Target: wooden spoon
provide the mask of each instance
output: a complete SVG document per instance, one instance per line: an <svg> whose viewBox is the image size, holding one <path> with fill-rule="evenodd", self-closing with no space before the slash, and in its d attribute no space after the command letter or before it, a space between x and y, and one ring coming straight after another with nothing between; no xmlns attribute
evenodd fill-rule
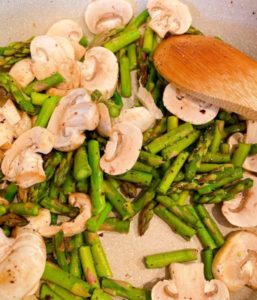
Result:
<svg viewBox="0 0 257 300"><path fill-rule="evenodd" d="M192 95L197 97L202 100L220 107L226 110L235 112L247 118L257 120L257 62L238 50L220 40L210 37L191 35L182 35L168 38L161 43L154 53L154 63L158 71L164 78L177 87Z"/></svg>

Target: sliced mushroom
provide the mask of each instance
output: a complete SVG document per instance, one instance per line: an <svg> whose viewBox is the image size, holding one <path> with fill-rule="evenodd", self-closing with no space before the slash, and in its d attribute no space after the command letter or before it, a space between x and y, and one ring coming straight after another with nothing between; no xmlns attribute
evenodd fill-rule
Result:
<svg viewBox="0 0 257 300"><path fill-rule="evenodd" d="M80 40L83 36L83 31L80 25L74 21L69 19L62 19L53 24L50 28L47 33L47 35L54 36L58 36L65 37L73 41L79 42Z"/></svg>
<svg viewBox="0 0 257 300"><path fill-rule="evenodd" d="M7 100L5 104L0 108L0 112L6 119L9 123L9 124L14 125L18 123L21 119L20 115L18 110L12 101L10 100L11 99Z"/></svg>
<svg viewBox="0 0 257 300"><path fill-rule="evenodd" d="M91 95L95 90L99 90L104 98L109 99L113 94L116 88L118 80L118 64L116 56L110 51L102 47L94 47L87 51L85 55L85 58L82 69L81 84Z"/></svg>
<svg viewBox="0 0 257 300"><path fill-rule="evenodd" d="M238 132L233 134L229 137L228 142L231 154L233 152L238 144L239 143L244 142L244 135L242 133Z"/></svg>
<svg viewBox="0 0 257 300"><path fill-rule="evenodd" d="M195 125L199 125L208 123L216 117L219 111L219 108L211 104L202 101L196 98L184 93L173 86L173 85L169 84L164 91L163 100L164 105L169 112L177 116L184 121L189 122Z"/></svg>
<svg viewBox="0 0 257 300"><path fill-rule="evenodd" d="M49 89L48 89L46 93L51 96L57 96L62 97L66 96L69 92L69 90L60 89L56 88L51 88Z"/></svg>
<svg viewBox="0 0 257 300"><path fill-rule="evenodd" d="M9 73L14 80L22 87L25 87L33 81L35 77L32 70L32 63L31 59L22 59L13 66L9 72Z"/></svg>
<svg viewBox="0 0 257 300"><path fill-rule="evenodd" d="M213 273L216 279L222 280L226 285L231 292L235 292L241 289L246 285L251 287L257 290L257 234L253 231L240 230L230 234L227 239L223 247L219 250L214 259L213 264Z"/></svg>
<svg viewBox="0 0 257 300"><path fill-rule="evenodd" d="M250 173L246 172L244 174L244 178L251 178L254 182L253 187L247 191L239 194L232 200L224 202L222 208L222 212L226 219L232 224L239 227L253 227L257 226L257 217L256 219L257 213L257 177Z"/></svg>
<svg viewBox="0 0 257 300"><path fill-rule="evenodd" d="M81 73L80 68L76 61L69 59L66 60L66 61L60 64L59 65L57 69L60 74L64 77L65 81L57 86L58 89L65 90L69 90L74 89L79 87L81 79Z"/></svg>
<svg viewBox="0 0 257 300"><path fill-rule="evenodd" d="M71 151L76 149L84 143L85 137L84 130L94 130L98 126L99 120L99 115L98 111L97 106L91 99L84 89L75 89L66 96L62 98L51 117L48 126L48 130L53 133L55 137L54 148L61 151Z"/></svg>
<svg viewBox="0 0 257 300"><path fill-rule="evenodd" d="M187 32L187 31L191 25L192 21L192 17L188 7L179 1L177 0L148 0L147 8L151 17L150 26L162 39L168 32L178 35Z"/></svg>
<svg viewBox="0 0 257 300"><path fill-rule="evenodd" d="M94 1L89 4L86 10L85 15L85 21L89 29L92 33L97 34L108 31L112 29L124 26L129 22L133 15L133 10L132 5L128 1L122 0L97 0L99 1Z"/></svg>
<svg viewBox="0 0 257 300"><path fill-rule="evenodd" d="M97 128L97 132L102 136L105 137L109 137L111 133L112 125L112 124L108 108L107 107L104 103L98 103L97 105L99 113L99 123Z"/></svg>
<svg viewBox="0 0 257 300"><path fill-rule="evenodd" d="M83 31L80 25L74 21L69 19L65 19L58 21L52 25L50 29L48 30L47 35L52 36L58 36L63 37L69 39L73 47L74 52L76 61L77 60L79 60L84 56L85 52L85 48L79 44L79 42L83 36Z"/></svg>
<svg viewBox="0 0 257 300"><path fill-rule="evenodd" d="M5 175L7 180L15 182L22 188L27 188L37 183L41 182L45 180L45 174L43 168L43 161L41 155L38 153L47 154L52 150L54 143L54 136L47 130L43 128L39 127L35 127L21 134L18 139L14 142L10 149L6 153L1 166L3 174Z"/></svg>
<svg viewBox="0 0 257 300"><path fill-rule="evenodd" d="M147 109L153 116L156 119L160 119L163 117L163 113L162 112L156 105L152 96L150 92L140 84L140 86L137 93L137 98L138 96L139 100Z"/></svg>
<svg viewBox="0 0 257 300"><path fill-rule="evenodd" d="M247 122L247 132L245 138L245 143L252 144L256 144L257 142L257 121L249 120Z"/></svg>
<svg viewBox="0 0 257 300"><path fill-rule="evenodd" d="M183 264L175 263L170 265L170 272L173 280L166 280L158 282L152 289L152 300L183 300L187 299L194 300L230 300L229 292L227 288L223 282L218 280L212 280L209 282L205 281L203 267L203 263L199 263Z"/></svg>
<svg viewBox="0 0 257 300"><path fill-rule="evenodd" d="M14 137L14 133L13 128L11 125L4 116L0 113L0 148L5 149L6 149L10 148Z"/></svg>
<svg viewBox="0 0 257 300"><path fill-rule="evenodd" d="M75 60L75 51L73 46L71 42L68 38L60 36L52 36L59 45L61 47L65 54L65 57L71 59L71 60Z"/></svg>
<svg viewBox="0 0 257 300"><path fill-rule="evenodd" d="M145 132L145 131L153 126L155 122L155 118L153 116L146 108L142 107L133 107L135 108L125 109L123 110L118 118L114 119L114 123L127 122L128 122L136 126L143 132Z"/></svg>
<svg viewBox="0 0 257 300"><path fill-rule="evenodd" d="M109 140L106 146L105 153L100 161L100 165L102 169L106 173L112 175L117 175L122 174L126 172L132 168L136 162L139 156L143 141L143 136L141 130L137 127L127 122L115 124L112 130L111 135Z"/></svg>
<svg viewBox="0 0 257 300"><path fill-rule="evenodd" d="M26 112L21 112L20 114L21 118L20 121L13 126L15 138L19 137L21 134L28 130L32 128L32 121L31 119Z"/></svg>

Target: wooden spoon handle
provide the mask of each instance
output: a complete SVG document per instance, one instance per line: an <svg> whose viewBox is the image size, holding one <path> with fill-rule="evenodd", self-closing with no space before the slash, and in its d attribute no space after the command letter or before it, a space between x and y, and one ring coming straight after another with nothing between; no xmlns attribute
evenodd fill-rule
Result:
<svg viewBox="0 0 257 300"><path fill-rule="evenodd" d="M211 37L192 35L183 35L181 36L171 37L163 41L156 50L154 56L154 63L158 71L164 78L177 87L192 95L197 97L202 100L218 106L226 110L235 112L249 119L257 119L257 62L238 50L220 40Z"/></svg>

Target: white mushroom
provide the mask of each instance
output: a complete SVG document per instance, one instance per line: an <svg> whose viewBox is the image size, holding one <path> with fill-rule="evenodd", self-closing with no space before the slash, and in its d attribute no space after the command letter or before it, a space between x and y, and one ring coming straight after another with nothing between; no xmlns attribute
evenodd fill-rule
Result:
<svg viewBox="0 0 257 300"><path fill-rule="evenodd" d="M65 53L65 57L71 59L71 60L75 60L75 51L73 46L71 42L68 38L60 36L53 36L54 40L57 42L64 52Z"/></svg>
<svg viewBox="0 0 257 300"><path fill-rule="evenodd" d="M152 96L150 92L140 84L139 91L138 89L137 96L139 100L147 109L153 116L156 119L160 119L163 117L163 113L162 112L156 105Z"/></svg>
<svg viewBox="0 0 257 300"><path fill-rule="evenodd" d="M58 105L55 109L52 115L48 125L48 130L53 133L55 137L54 148L61 151L70 151L76 149L84 143L85 137L84 130L94 130L98 126L99 120L99 115L98 111L97 106L91 99L84 89L75 89L66 96L62 98Z"/></svg>
<svg viewBox="0 0 257 300"><path fill-rule="evenodd" d="M31 59L22 59L13 66L9 72L10 76L22 87L25 87L33 81L35 77L32 70L32 63Z"/></svg>
<svg viewBox="0 0 257 300"><path fill-rule="evenodd" d="M212 280L209 282L205 281L203 268L203 264L201 263L181 264L175 263L170 265L170 272L173 280L166 280L158 282L152 289L152 300L195 300L230 300L229 292L227 288L223 282L219 280Z"/></svg>
<svg viewBox="0 0 257 300"><path fill-rule="evenodd" d="M85 55L85 59L83 64L83 68L81 77L81 84L91 95L95 90L99 90L104 98L109 99L113 94L116 88L118 80L118 64L116 56L110 51L102 47L94 47L87 51Z"/></svg>
<svg viewBox="0 0 257 300"><path fill-rule="evenodd" d="M252 144L256 144L257 142L257 121L249 120L247 122L247 130L245 138L245 143Z"/></svg>
<svg viewBox="0 0 257 300"><path fill-rule="evenodd" d="M80 68L76 61L69 59L58 65L57 71L64 77L64 82L56 86L56 88L63 90L69 90L74 89L79 87L81 79L81 73Z"/></svg>
<svg viewBox="0 0 257 300"><path fill-rule="evenodd" d="M45 174L43 168L43 161L41 155L38 153L47 154L52 150L54 142L54 136L47 130L43 128L39 127L35 127L21 134L18 139L13 143L11 147L6 153L1 166L3 174L5 175L7 180L15 182L22 188L27 188L37 183L45 181Z"/></svg>
<svg viewBox="0 0 257 300"><path fill-rule="evenodd" d="M10 99L8 100L7 100L5 104L0 108L0 112L6 119L10 125L14 125L18 123L21 119L20 115L18 110L12 101Z"/></svg>
<svg viewBox="0 0 257 300"><path fill-rule="evenodd" d="M35 291L35 287L37 287L44 271L46 259L46 248L43 240L39 234L28 230L26 230L19 232L16 238L7 238L0 228L0 299L7 300L19 300L26 296L32 295Z"/></svg>
<svg viewBox="0 0 257 300"><path fill-rule="evenodd" d="M11 125L4 116L0 113L0 148L5 149L6 149L10 148L14 137L14 131L12 126Z"/></svg>
<svg viewBox="0 0 257 300"><path fill-rule="evenodd" d="M21 134L28 130L32 128L32 121L31 119L26 112L22 111L24 112L20 112L20 117L21 117L20 121L13 126L15 138L19 137Z"/></svg>
<svg viewBox="0 0 257 300"><path fill-rule="evenodd" d="M65 237L70 237L74 235L78 234L84 231L86 227L87 220L91 218L92 212L91 201L88 195L81 193L74 193L69 196L69 204L80 209L79 215L73 220L68 221L58 225L51 225L51 215L48 209L41 209L38 216L28 218L29 223L23 228L27 229L31 229L37 231L41 235L45 237L52 237L58 232L62 230Z"/></svg>
<svg viewBox="0 0 257 300"><path fill-rule="evenodd" d="M169 84L165 89L163 96L163 103L167 110L171 113L177 116L184 121L189 122L195 125L199 125L208 123L216 117L219 111L219 108L215 106L208 103L202 101L196 98L184 93L173 86L173 85Z"/></svg>
<svg viewBox="0 0 257 300"><path fill-rule="evenodd" d="M114 119L114 123L127 122L128 122L138 127L142 132L146 132L145 131L153 126L155 122L155 118L153 116L146 108L142 107L133 107L135 108L126 109L122 110L120 115L119 117Z"/></svg>
<svg viewBox="0 0 257 300"><path fill-rule="evenodd" d="M99 123L97 128L97 132L102 136L105 137L109 137L111 133L112 125L112 124L108 108L107 107L104 103L99 103L97 104L99 115Z"/></svg>
<svg viewBox="0 0 257 300"><path fill-rule="evenodd" d="M112 129L111 135L109 140L106 146L105 153L100 161L100 165L102 169L106 173L112 175L117 175L122 174L126 172L132 168L136 162L139 156L143 141L143 136L141 130L137 127L127 122L123 122L115 125Z"/></svg>
<svg viewBox="0 0 257 300"><path fill-rule="evenodd" d="M219 250L214 259L213 264L213 273L216 278L223 281L231 292L235 292L241 289L246 285L251 287L257 290L257 236L256 232L250 231L242 230L231 233L227 239L223 247Z"/></svg>
<svg viewBox="0 0 257 300"><path fill-rule="evenodd" d="M257 217L256 219L257 213L257 177L250 173L246 172L244 174L244 178L251 178L254 182L252 188L245 192L236 195L233 200L223 202L222 212L226 219L232 224L239 227L253 227L257 226Z"/></svg>
<svg viewBox="0 0 257 300"><path fill-rule="evenodd" d="M85 14L85 21L89 29L92 33L97 34L108 31L112 29L124 26L129 22L133 15L133 10L132 6L128 1L122 0L98 0L90 3L87 8Z"/></svg>
<svg viewBox="0 0 257 300"><path fill-rule="evenodd" d="M190 28L192 21L192 17L190 12L187 6L177 0L148 0L147 8L151 17L150 26L160 37L164 38L169 31L172 34L182 34L186 32Z"/></svg>
<svg viewBox="0 0 257 300"><path fill-rule="evenodd" d="M54 36L58 36L65 37L73 41L79 42L83 36L83 31L80 25L74 21L69 19L62 19L53 24L50 28L47 33L47 35Z"/></svg>
<svg viewBox="0 0 257 300"><path fill-rule="evenodd" d="M239 143L245 142L244 141L244 135L242 133L238 132L239 133L235 133L230 136L228 140L229 148L231 153L233 152L238 144Z"/></svg>
<svg viewBox="0 0 257 300"><path fill-rule="evenodd" d="M74 52L76 61L77 60L79 60L84 56L85 52L85 48L79 44L79 42L83 36L83 31L80 25L74 21L69 19L64 19L59 21L58 21L51 26L47 33L47 35L52 36L58 36L63 37L69 39L73 47Z"/></svg>

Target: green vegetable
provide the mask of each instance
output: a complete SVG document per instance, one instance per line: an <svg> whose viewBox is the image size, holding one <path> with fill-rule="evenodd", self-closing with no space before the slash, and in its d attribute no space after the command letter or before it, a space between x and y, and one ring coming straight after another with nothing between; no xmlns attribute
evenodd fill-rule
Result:
<svg viewBox="0 0 257 300"><path fill-rule="evenodd" d="M39 114L36 121L35 126L46 127L47 127L49 121L59 101L59 97L53 96L48 98L44 101Z"/></svg>

